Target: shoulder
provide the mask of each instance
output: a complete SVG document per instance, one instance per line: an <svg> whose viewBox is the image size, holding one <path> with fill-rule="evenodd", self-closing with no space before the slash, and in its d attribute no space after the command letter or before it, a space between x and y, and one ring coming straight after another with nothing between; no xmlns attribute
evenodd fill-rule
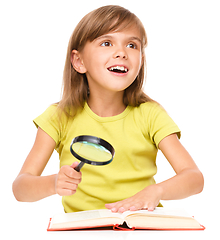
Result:
<svg viewBox="0 0 220 240"><path fill-rule="evenodd" d="M40 127L44 130L49 129L50 131L54 131L58 132L63 129L65 128L63 127L67 124L68 118L67 120L66 114L59 109L58 104L52 104L41 114L32 121L35 123L36 127Z"/></svg>
<svg viewBox="0 0 220 240"><path fill-rule="evenodd" d="M49 106L43 113L33 120L34 123L37 128L39 127L51 137L53 138L57 145L56 144L56 148L57 148L61 140L62 140L66 133L68 124L69 123L69 119L66 115L58 106L58 104L53 104Z"/></svg>
<svg viewBox="0 0 220 240"><path fill-rule="evenodd" d="M165 110L159 103L155 102L151 101L153 102L148 102L140 104L138 107L134 107L133 109L134 113L137 117L144 117L146 120L146 116L148 119L149 117L154 115L154 116L158 114L158 113L165 112L166 112Z"/></svg>
<svg viewBox="0 0 220 240"><path fill-rule="evenodd" d="M162 107L159 103L152 101L148 101L150 102L147 102L140 104L139 108L142 110L150 110L148 111L155 109L164 109Z"/></svg>
<svg viewBox="0 0 220 240"><path fill-rule="evenodd" d="M148 102L143 103L136 107L131 107L131 111L130 118L132 117L132 118L135 123L141 130L144 135L148 135L150 130L154 124L156 120L161 113L166 111L161 107L159 103L151 101L150 101Z"/></svg>
<svg viewBox="0 0 220 240"><path fill-rule="evenodd" d="M142 116L145 122L151 123L151 127L153 125L164 125L164 123L168 123L166 124L172 123L172 124L174 123L172 119L165 109L158 103L156 102L148 102L141 104L136 110L138 114Z"/></svg>
<svg viewBox="0 0 220 240"><path fill-rule="evenodd" d="M67 120L67 116L66 115L58 106L58 104L53 104L51 105L47 108L46 109L42 114L37 117L38 118L39 118L43 119L47 121L58 122L64 122L62 121Z"/></svg>
<svg viewBox="0 0 220 240"><path fill-rule="evenodd" d="M142 104L138 107L134 108L134 116L136 120L142 128L145 136L147 135L150 136L151 140L158 146L159 142L165 137L173 133L177 133L178 137L180 137L180 131L177 125L176 124L163 107L159 104L155 102L147 102Z"/></svg>
<svg viewBox="0 0 220 240"><path fill-rule="evenodd" d="M48 116L49 117L55 117L57 115L58 111L58 105L57 104L53 104L51 105L47 108L46 109L43 113L43 114Z"/></svg>

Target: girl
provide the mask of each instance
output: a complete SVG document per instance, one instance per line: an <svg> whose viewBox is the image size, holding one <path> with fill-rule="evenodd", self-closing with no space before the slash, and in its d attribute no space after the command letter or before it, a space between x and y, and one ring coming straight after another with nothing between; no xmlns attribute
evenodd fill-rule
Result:
<svg viewBox="0 0 220 240"><path fill-rule="evenodd" d="M146 95L142 89L144 80L145 60L144 49L147 43L147 37L143 26L139 19L131 12L119 6L105 6L93 11L85 16L79 23L72 34L68 48L63 79L63 94L60 102L49 107L43 114L36 118L34 122L38 129L35 142L18 176L13 183L13 191L17 201L36 201L54 194L63 196L62 201L65 212L107 208L114 212L120 212L143 209L153 210L157 206L161 206L159 200L170 200L184 198L202 191L203 187L203 176L191 157L179 141L180 135L180 130L161 106ZM72 139L79 135L93 135L105 139L113 145L116 153L112 164L100 167L85 164L80 173L74 170L78 163L71 154L69 149ZM175 176L163 182L156 184L153 177L157 173L156 158L158 149L160 149L176 172ZM46 176L41 175L54 149L59 153L60 161L60 169L58 174Z"/></svg>

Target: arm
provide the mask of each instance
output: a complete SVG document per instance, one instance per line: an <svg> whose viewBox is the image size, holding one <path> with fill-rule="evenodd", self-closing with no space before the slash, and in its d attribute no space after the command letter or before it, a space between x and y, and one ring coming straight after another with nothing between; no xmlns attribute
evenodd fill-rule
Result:
<svg viewBox="0 0 220 240"><path fill-rule="evenodd" d="M163 139L159 144L159 147L173 168L176 173L175 176L161 183L149 186L133 196L125 200L110 204L106 204L106 207L110 209L114 212L118 211L123 212L127 210L139 210L145 208L149 210L153 210L158 205L160 200L168 200L181 199L201 192L203 188L204 182L203 176L189 154L182 145L177 138L176 134L172 134Z"/></svg>
<svg viewBox="0 0 220 240"><path fill-rule="evenodd" d="M34 145L29 154L19 174L15 180L13 184L13 191L15 198L19 201L33 202L52 195L57 193L62 196L65 195L71 195L75 193L77 187L81 180L81 173L76 172L73 168L78 164L74 162L72 166L63 166L60 170L58 174L47 176L40 176L42 173L54 149L56 144L54 140L39 127Z"/></svg>
<svg viewBox="0 0 220 240"><path fill-rule="evenodd" d="M195 194L199 193L203 190L204 182L203 176L190 155L182 145L175 134L172 134L164 139L160 142L159 147L173 168L177 175L157 185L162 188L162 193L161 200L172 200L185 198Z"/></svg>

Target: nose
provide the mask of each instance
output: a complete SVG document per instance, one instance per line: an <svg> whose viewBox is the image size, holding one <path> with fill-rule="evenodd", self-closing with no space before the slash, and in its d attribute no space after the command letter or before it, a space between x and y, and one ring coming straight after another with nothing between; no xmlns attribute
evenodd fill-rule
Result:
<svg viewBox="0 0 220 240"><path fill-rule="evenodd" d="M125 59L129 58L128 57L126 50L122 47L118 48L117 48L114 54L114 58L121 59L119 58Z"/></svg>

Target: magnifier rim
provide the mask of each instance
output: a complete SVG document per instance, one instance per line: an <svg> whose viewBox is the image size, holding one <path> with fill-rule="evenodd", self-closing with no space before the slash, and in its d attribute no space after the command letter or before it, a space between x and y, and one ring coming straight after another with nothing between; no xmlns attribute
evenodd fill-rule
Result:
<svg viewBox="0 0 220 240"><path fill-rule="evenodd" d="M104 139L89 135L80 135L82 136L78 136L73 139L70 148L70 150L73 156L77 158L79 160L85 163L92 165L106 165L112 162L112 161L114 157L115 151L112 145L106 141ZM106 161L104 161L100 162L86 159L77 154L72 148L72 145L75 143L79 142L83 142L85 141L91 143L97 144L102 146L108 150L111 153L112 157L110 160Z"/></svg>

